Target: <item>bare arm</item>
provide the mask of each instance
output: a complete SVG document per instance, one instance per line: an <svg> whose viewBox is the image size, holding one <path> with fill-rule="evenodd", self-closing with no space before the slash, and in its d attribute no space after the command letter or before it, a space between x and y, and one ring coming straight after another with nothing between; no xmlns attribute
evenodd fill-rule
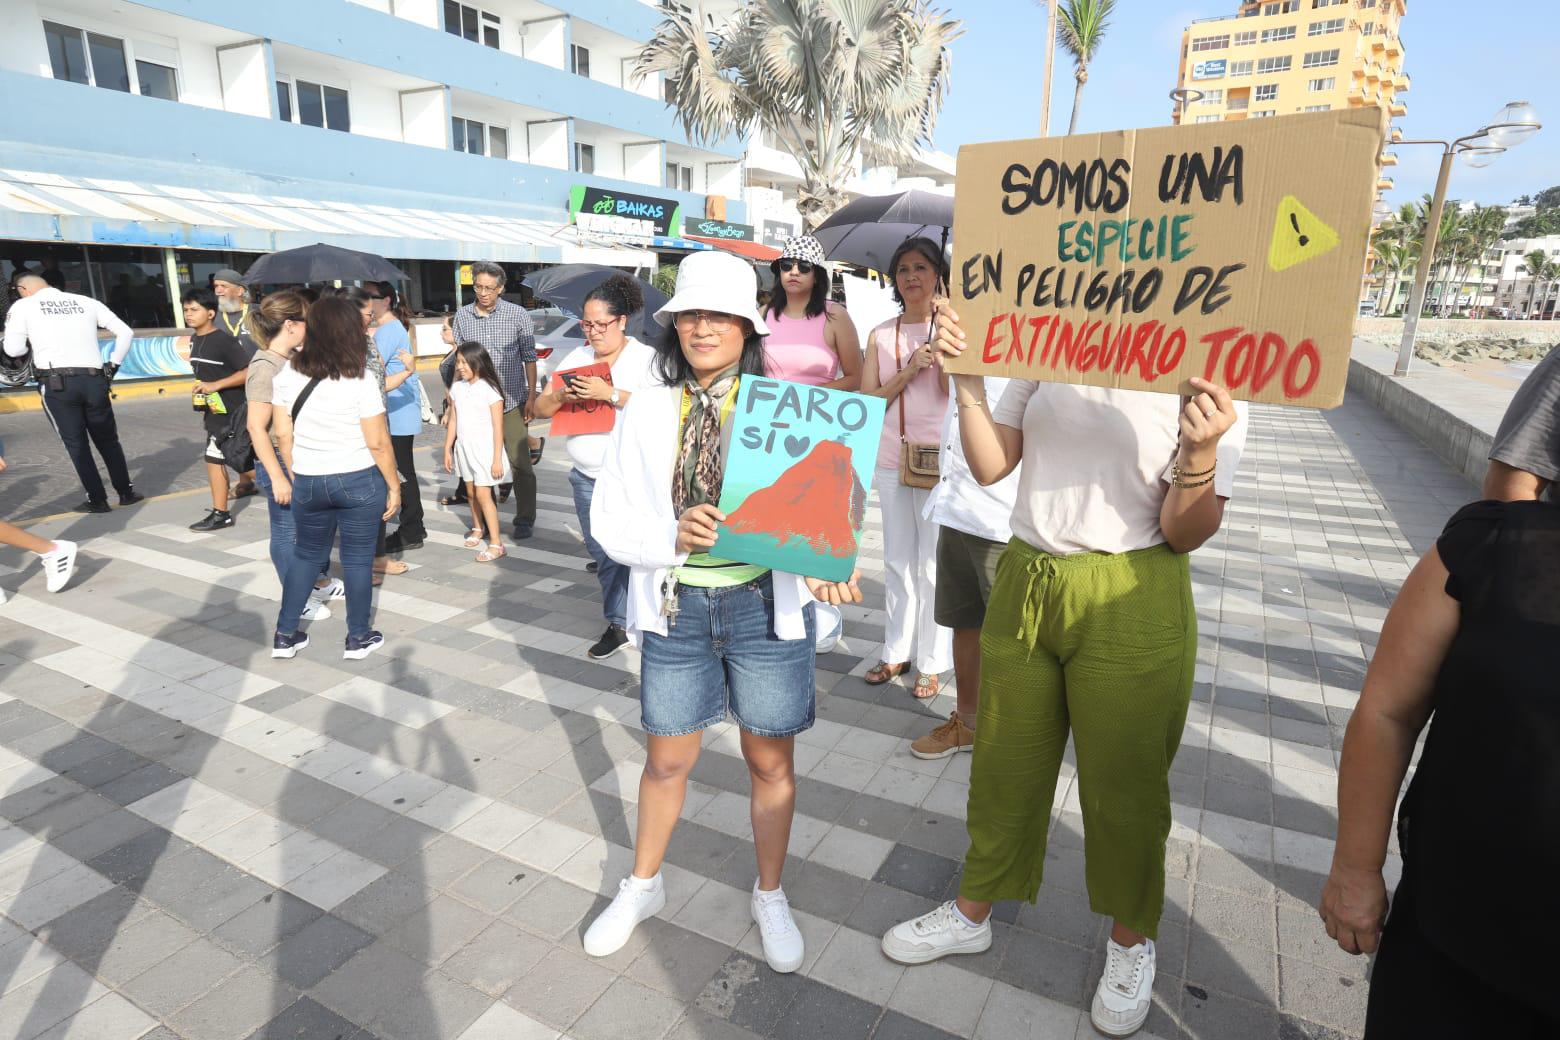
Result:
<svg viewBox="0 0 1560 1040"><path fill-rule="evenodd" d="M290 496L290 484L272 442L270 434L274 407L270 402L250 401L248 405L247 426L256 460L265 470L273 486L273 495L279 496L281 488L286 487ZM277 496L278 504L287 504L284 500Z"/></svg>
<svg viewBox="0 0 1560 1040"><path fill-rule="evenodd" d="M446 413L444 418L446 431L444 446L444 465L447 472L453 472L453 450L456 440L457 423L456 418L456 406L452 397L446 400Z"/></svg>
<svg viewBox="0 0 1560 1040"><path fill-rule="evenodd" d="M294 429L290 412L285 409L276 408L273 403L271 416L273 431L276 437L279 452L288 473L294 472L293 459Z"/></svg>
<svg viewBox="0 0 1560 1040"><path fill-rule="evenodd" d="M400 484L393 456L386 416L383 412L359 419L366 444L387 486L387 507L381 519L387 520L400 509Z"/></svg>
<svg viewBox="0 0 1560 1040"><path fill-rule="evenodd" d="M1551 482L1533 473L1519 469L1492 458L1482 484L1482 498L1503 501L1518 501L1535 500L1543 494Z"/></svg>
<svg viewBox="0 0 1560 1040"><path fill-rule="evenodd" d="M1357 706L1348 724L1341 754L1338 791L1339 825L1331 871L1319 907L1329 933L1347 953L1374 952L1388 906L1382 872L1396 800L1419 734L1431 712L1434 681L1461 622L1459 604L1444 591L1448 573L1435 547L1411 571L1388 615Z"/></svg>
<svg viewBox="0 0 1560 1040"><path fill-rule="evenodd" d="M1016 469L1022 458L1022 430L994 422L985 393L985 380L981 375L955 374L952 378L954 385L953 406L957 408L960 434L966 459L976 480L985 487L995 484ZM945 304L938 307L933 347L941 358L957 358L966 348L965 335L956 312Z"/></svg>
<svg viewBox="0 0 1560 1040"><path fill-rule="evenodd" d="M1183 405L1179 417L1179 437L1176 461L1183 474L1206 474L1206 477L1189 476L1185 482L1200 484L1190 488L1171 485L1160 510L1160 526L1168 544L1175 552L1188 553L1201 546L1218 531L1224 512L1224 499L1216 495L1212 472L1217 466L1217 444L1238 419L1237 412L1228 392L1222 387L1199 378L1192 378L1192 384L1200 392Z"/></svg>
<svg viewBox="0 0 1560 1040"><path fill-rule="evenodd" d="M560 383L557 389L547 391L537 395L533 395L533 415L539 419L545 419L553 417L570 399L566 384Z"/></svg>
<svg viewBox="0 0 1560 1040"><path fill-rule="evenodd" d="M840 378L824 384L826 388L850 391L860 390L862 378L862 355L859 338L846 310L842 306L829 309L825 330L825 340L838 357L842 374Z"/></svg>
<svg viewBox="0 0 1560 1040"><path fill-rule="evenodd" d="M492 475L495 479L502 478L506 457L503 426L504 402L501 398L489 406L494 443L493 448L493 462L491 468Z"/></svg>

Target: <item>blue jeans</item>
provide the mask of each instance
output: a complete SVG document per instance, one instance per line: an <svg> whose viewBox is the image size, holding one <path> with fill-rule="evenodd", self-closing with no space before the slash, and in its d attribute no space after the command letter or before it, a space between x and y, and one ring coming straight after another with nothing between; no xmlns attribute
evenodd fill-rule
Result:
<svg viewBox="0 0 1560 1040"><path fill-rule="evenodd" d="M626 628L626 606L629 575L629 568L617 562L607 555L591 534L590 515L595 479L587 476L576 469L571 469L569 475L575 506L586 548L598 567L597 576L602 592L603 614L609 624Z"/></svg>
<svg viewBox="0 0 1560 1040"><path fill-rule="evenodd" d="M641 632L641 706L644 731L655 736L680 736L704 729L723 721L729 712L742 730L763 737L784 738L810 728L815 720L815 617L812 603L804 606L805 638L782 641L773 633L774 611L772 580L769 575L736 587L708 588L679 585L679 612L667 635Z"/></svg>
<svg viewBox="0 0 1560 1040"><path fill-rule="evenodd" d="M326 565L339 527L340 534L339 560L346 592L348 637L364 637L370 630L372 570L376 542L387 500L387 485L376 467L371 467L352 473L318 476L294 474L291 510L295 527L295 541L285 580L276 632L289 635L295 633L314 581Z"/></svg>
<svg viewBox="0 0 1560 1040"><path fill-rule="evenodd" d="M256 464L255 471L256 484L264 495L268 504L270 538L269 543L269 555L279 580L285 586L288 568L294 552L295 528L291 505L280 505L275 501L270 477L263 464ZM328 577L328 565L320 570L321 576Z"/></svg>

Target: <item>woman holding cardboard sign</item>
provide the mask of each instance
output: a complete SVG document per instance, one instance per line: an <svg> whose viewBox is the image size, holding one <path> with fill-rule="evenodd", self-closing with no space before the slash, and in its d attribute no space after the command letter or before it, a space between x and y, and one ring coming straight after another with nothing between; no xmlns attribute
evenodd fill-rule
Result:
<svg viewBox="0 0 1560 1040"><path fill-rule="evenodd" d="M611 904L593 921L583 940L587 954L604 957L622 948L639 922L659 912L667 904L660 868L685 799L689 772L699 756L702 731L734 716L752 785L751 812L758 871L749 911L760 928L765 958L776 972L796 971L803 959L803 944L780 884L795 806L794 736L814 724L814 598L837 605L861 600L855 574L848 582L825 582L709 556L724 515L719 510L734 407L742 379L764 375L762 337L769 331L755 306L756 278L750 266L732 254L711 251L687 257L679 268L675 294L657 314L672 324L657 350L658 385L641 389L618 417L591 505L593 534L611 557L630 568L627 627L641 651L642 724L650 739L639 787L635 863Z"/></svg>
<svg viewBox="0 0 1560 1040"><path fill-rule="evenodd" d="M870 334L860 390L889 400L873 479L881 502L886 596L885 640L879 662L864 675L867 683L880 686L915 666L914 695L921 700L937 695L941 673L952 668L952 631L935 623L937 524L926 516L927 501L938 480L937 452L948 402L947 376L936 366L930 339L933 300L948 275L941 248L928 238L909 238L896 250L890 264L895 299L905 311L901 317L879 326Z"/></svg>
<svg viewBox="0 0 1560 1040"><path fill-rule="evenodd" d="M581 325L589 343L572 351L559 362L551 389L535 399L536 418L552 418L565 404L595 402L597 407L621 411L635 392L658 381L652 371L656 351L626 333L628 320L645 306L639 280L625 274L612 275L585 297ZM612 559L593 537L590 518L594 487L608 449L610 432L574 434L566 438L566 448L573 464L569 475L576 511L587 550L595 564L607 630L587 652L592 659L606 659L627 645L626 616L629 570ZM574 375L574 370L604 364L609 367L610 381L598 375Z"/></svg>
<svg viewBox="0 0 1560 1040"><path fill-rule="evenodd" d="M1244 410L1222 387L1194 378L1194 398L1115 389L1013 380L994 410L985 399L981 375L953 376L963 446L974 478L990 485L1022 465L1012 523L1014 537L999 562L981 639L980 700L967 813L969 841L958 898L887 932L882 947L890 959L913 964L989 948L993 901L1035 898L1040 884L1056 779L1070 732L1075 746L1091 909L1114 918L1105 967L1091 1007L1092 1024L1105 1035L1126 1036L1140 1027L1150 1011L1157 928L1164 896L1164 851L1172 820L1168 774L1184 728L1196 657L1196 625L1187 554L1217 534L1245 442ZM944 357L958 357L967 345L957 314L941 309L934 348Z"/></svg>

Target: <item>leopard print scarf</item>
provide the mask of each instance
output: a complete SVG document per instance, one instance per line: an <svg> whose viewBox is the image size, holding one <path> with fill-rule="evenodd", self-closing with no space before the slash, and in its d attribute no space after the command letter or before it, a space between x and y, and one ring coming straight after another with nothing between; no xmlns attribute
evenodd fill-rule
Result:
<svg viewBox="0 0 1560 1040"><path fill-rule="evenodd" d="M724 461L721 455L721 417L726 396L735 392L739 381L738 367L734 366L716 377L706 390L690 379L683 389L689 403L686 421L683 426L672 495L675 514L679 517L687 509L700 504L718 504L722 488Z"/></svg>

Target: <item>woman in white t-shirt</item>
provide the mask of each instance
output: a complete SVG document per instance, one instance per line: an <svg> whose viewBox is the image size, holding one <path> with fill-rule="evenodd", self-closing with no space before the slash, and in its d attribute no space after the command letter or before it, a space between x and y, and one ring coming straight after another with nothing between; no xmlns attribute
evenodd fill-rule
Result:
<svg viewBox="0 0 1560 1040"><path fill-rule="evenodd" d="M448 402L451 413L446 429L444 463L446 471L458 475L469 490L473 524L464 544L468 549L486 545L476 556L477 562L490 563L506 555L492 488L513 478L503 440L503 393L499 376L488 352L480 342L468 341L455 348L455 377L449 389Z"/></svg>
<svg viewBox="0 0 1560 1040"><path fill-rule="evenodd" d="M1011 526L1014 537L998 563L981 638L979 709L967 811L968 846L957 899L888 931L882 945L888 957L909 964L990 948L992 903L997 900L1035 899L1041 881L1055 784L1069 733L1075 746L1090 907L1114 919L1104 971L1091 1006L1091 1022L1106 1036L1126 1036L1141 1026L1150 1008L1155 959L1153 942L1163 905L1165 844L1172 823L1168 771L1181 740L1196 665L1196 625L1187 554L1217 534L1245 442L1245 412L1222 387L1193 378L1194 397L1014 380L991 408L980 375L953 375L962 444L973 477L989 486L1021 466ZM939 311L934 347L942 357L957 357L967 345L955 312Z"/></svg>
<svg viewBox="0 0 1560 1040"><path fill-rule="evenodd" d="M364 336L357 306L344 297L325 297L308 310L305 343L272 381L273 427L286 471L291 474L291 507L295 528L294 552L288 565L271 656L290 659L309 642L298 626L316 577L323 571L339 528L341 576L346 588L348 630L344 658L363 659L383 644L383 636L370 628L373 559L381 522L398 511L400 494L385 415L384 399L376 380L365 372Z"/></svg>
<svg viewBox="0 0 1560 1040"><path fill-rule="evenodd" d="M602 363L609 366L610 381L594 375L573 378L537 398L534 407L537 418L551 418L566 404L588 402L620 412L635 391L662 382L651 368L656 356L654 349L627 334L628 320L645 306L638 280L626 274L613 275L586 296L581 324L589 343L566 355L555 368L558 373ZM587 652L592 659L605 659L628 644L626 626L629 568L610 558L591 534L590 513L596 479L602 470L612 433L570 435L565 443L573 465L569 475L578 519L587 550L595 564L607 630Z"/></svg>

